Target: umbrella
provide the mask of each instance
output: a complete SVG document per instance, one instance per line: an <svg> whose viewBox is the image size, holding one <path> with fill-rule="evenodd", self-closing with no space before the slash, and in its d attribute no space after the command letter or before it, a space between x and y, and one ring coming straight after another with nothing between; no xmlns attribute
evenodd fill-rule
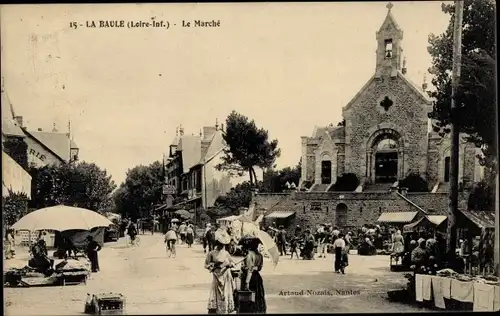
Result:
<svg viewBox="0 0 500 316"><path fill-rule="evenodd" d="M258 229L253 232L255 233L244 235L243 238L239 240L241 244L245 243L245 240L247 240L255 238L259 239L263 246L264 250L269 256L274 266L278 265L280 255L279 254L278 248L274 240L268 233Z"/></svg>
<svg viewBox="0 0 500 316"><path fill-rule="evenodd" d="M80 230L90 230L96 227L107 227L113 224L110 220L96 212L86 209L61 205L39 209L30 213L23 217L11 227L15 230L27 230L31 231L44 230L53 230L62 231L75 229Z"/></svg>
<svg viewBox="0 0 500 316"><path fill-rule="evenodd" d="M189 211L184 210L180 209L182 210L178 210L174 213L184 218L191 218L191 213L187 212Z"/></svg>
<svg viewBox="0 0 500 316"><path fill-rule="evenodd" d="M179 219L175 218L174 217L171 221L171 223L179 222Z"/></svg>

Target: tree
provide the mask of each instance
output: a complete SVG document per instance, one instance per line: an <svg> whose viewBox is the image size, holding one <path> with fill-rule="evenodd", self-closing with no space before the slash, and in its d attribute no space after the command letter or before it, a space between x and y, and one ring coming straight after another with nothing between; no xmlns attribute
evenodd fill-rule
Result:
<svg viewBox="0 0 500 316"><path fill-rule="evenodd" d="M418 173L410 173L407 177L400 181L399 186L399 187L403 188L403 187L408 189L408 192L429 192L429 187L427 181L422 178Z"/></svg>
<svg viewBox="0 0 500 316"><path fill-rule="evenodd" d="M437 90L427 93L436 100L433 110L429 117L435 120L433 129L442 136L450 132L450 125L451 119L455 121L461 133L466 133L471 141L483 149L483 156L478 157L481 164L485 166L488 172L496 174L497 170L497 132L495 128L497 116L496 75L496 46L495 42L496 26L496 5L494 1L488 0L467 0L464 2L463 21L462 56L461 76L456 98L457 111L451 114L451 72L452 71L454 4L442 5L442 11L451 16L448 28L444 33L438 36L430 34L428 50L432 58L432 66L428 71L435 76L431 82Z"/></svg>
<svg viewBox="0 0 500 316"><path fill-rule="evenodd" d="M301 171L301 166L300 161L297 166L292 168L290 167L286 167L280 170L268 170L264 173L263 178L261 189L262 192L277 193L281 193L286 187L286 183L292 184L293 182L297 187L300 181Z"/></svg>
<svg viewBox="0 0 500 316"><path fill-rule="evenodd" d="M345 173L338 177L336 182L330 189L330 191L341 191L339 192L345 191L343 192L354 191L359 186L360 182L360 181L357 176L353 173Z"/></svg>
<svg viewBox="0 0 500 316"><path fill-rule="evenodd" d="M128 170L126 175L126 179L114 193L113 197L117 210L125 217L130 217L134 219L149 217L151 212L155 205L161 202L162 196L162 189L164 182L164 177L163 164L159 160L147 166L140 165Z"/></svg>
<svg viewBox="0 0 500 316"><path fill-rule="evenodd" d="M490 211L494 209L494 193L495 195L494 189L491 184L491 181L486 181L482 180L473 187L468 199L468 209L480 211Z"/></svg>
<svg viewBox="0 0 500 316"><path fill-rule="evenodd" d="M9 227L22 217L27 214L28 196L24 193L16 193L9 189L8 194L2 201L2 205L4 224L5 226Z"/></svg>
<svg viewBox="0 0 500 316"><path fill-rule="evenodd" d="M240 208L245 207L249 207L252 200L252 193L255 189L255 185L252 184L248 181L246 181L237 185L233 188L225 195L218 197L215 203L215 208L218 209L219 215L228 215L232 214L234 215L238 214ZM209 215L214 215L212 210L212 213Z"/></svg>
<svg viewBox="0 0 500 316"><path fill-rule="evenodd" d="M28 170L28 147L25 141L20 137L8 137L3 143L3 148L6 153L15 161L26 170Z"/></svg>
<svg viewBox="0 0 500 316"><path fill-rule="evenodd" d="M62 204L71 206L80 207L100 212L107 210L112 206L111 193L116 187L114 182L105 170L101 170L98 166L93 163L79 162L81 163L64 164L59 166L51 165L45 166L41 168L32 168L30 173L32 177L32 198L30 202L30 207L38 209Z"/></svg>
<svg viewBox="0 0 500 316"><path fill-rule="evenodd" d="M251 186L257 185L258 180L255 171L256 166L263 169L273 167L276 159L280 154L280 149L278 149L278 140L269 141L268 136L268 132L262 128L258 129L253 119L251 121L246 117L234 111L229 114L226 120L226 130L223 134L223 138L227 146L224 150L224 154L222 157L222 163L217 166L217 170L223 170L242 175L247 171L249 174Z"/></svg>

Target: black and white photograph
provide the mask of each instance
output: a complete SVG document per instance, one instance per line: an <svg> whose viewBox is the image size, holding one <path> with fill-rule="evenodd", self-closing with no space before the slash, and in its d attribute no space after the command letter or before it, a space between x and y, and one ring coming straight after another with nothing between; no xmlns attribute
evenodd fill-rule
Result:
<svg viewBox="0 0 500 316"><path fill-rule="evenodd" d="M193 3L0 4L2 173L3 297L5 315L102 315L370 313L489 312L500 311L500 261L496 28L496 2L492 0L466 0L458 1L382 1Z"/></svg>

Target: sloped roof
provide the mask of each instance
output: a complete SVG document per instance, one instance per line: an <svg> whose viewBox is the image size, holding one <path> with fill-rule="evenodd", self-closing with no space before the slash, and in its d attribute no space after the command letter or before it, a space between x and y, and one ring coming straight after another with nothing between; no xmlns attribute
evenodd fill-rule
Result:
<svg viewBox="0 0 500 316"><path fill-rule="evenodd" d="M179 136L176 136L173 140L171 144L169 145L172 146L178 146L180 141L180 140Z"/></svg>
<svg viewBox="0 0 500 316"><path fill-rule="evenodd" d="M73 149L77 149L79 148L77 144L71 139L70 142L70 148Z"/></svg>
<svg viewBox="0 0 500 316"><path fill-rule="evenodd" d="M226 146L225 142L223 138L222 131L219 130L214 133L211 140L209 145L205 153L201 158L200 163L206 163L223 150Z"/></svg>
<svg viewBox="0 0 500 316"><path fill-rule="evenodd" d="M395 26L393 27L397 30L401 30L400 26L398 24L395 19L390 10L389 10L380 28L379 27L379 32L384 30L388 25Z"/></svg>
<svg viewBox="0 0 500 316"><path fill-rule="evenodd" d="M337 127L330 127L328 128L331 138L334 139L340 138L341 139L345 137L345 128L344 126L341 126Z"/></svg>
<svg viewBox="0 0 500 316"><path fill-rule="evenodd" d="M25 134L22 129L17 123L14 119L14 115L13 106L6 92L2 90L1 97L1 101L2 107L1 105L2 125L2 133L8 136L25 137Z"/></svg>
<svg viewBox="0 0 500 316"><path fill-rule="evenodd" d="M189 135L180 137L179 146L182 151L182 155L183 171L185 173L189 172L189 169L199 163L201 159L201 138L198 136L192 136Z"/></svg>
<svg viewBox="0 0 500 316"><path fill-rule="evenodd" d="M381 214L377 221L377 222L390 223L408 223L412 222L418 213L419 212L386 212Z"/></svg>
<svg viewBox="0 0 500 316"><path fill-rule="evenodd" d="M28 133L34 137L38 141L44 145L48 148L64 161L70 161L70 155L71 141L69 137L66 133L53 132L33 131L28 131Z"/></svg>
<svg viewBox="0 0 500 316"><path fill-rule="evenodd" d="M481 211L463 210L459 210L462 214L479 228L494 228L495 226L495 212L491 211Z"/></svg>

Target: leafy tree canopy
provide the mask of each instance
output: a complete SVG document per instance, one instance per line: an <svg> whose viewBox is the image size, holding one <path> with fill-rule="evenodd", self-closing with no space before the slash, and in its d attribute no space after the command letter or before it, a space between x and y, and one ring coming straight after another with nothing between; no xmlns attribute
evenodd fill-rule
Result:
<svg viewBox="0 0 500 316"><path fill-rule="evenodd" d="M453 42L454 4L442 4L443 12L450 15L450 22L446 31L438 36L431 34L429 38L429 45L428 50L432 58L432 66L428 71L434 75L432 83L436 89L428 94L436 100L433 111L429 116L435 123L434 130L442 136L450 131L449 126L452 119L457 123L460 131L469 135L471 141L483 149L484 158L479 161L492 171L496 172L497 158L496 121L497 117L496 74L496 50L495 35L496 5L494 1L488 0L464 0L461 77L456 97L457 112L451 114L451 77L453 58Z"/></svg>
<svg viewBox="0 0 500 316"><path fill-rule="evenodd" d="M28 147L25 141L20 137L9 137L2 143L3 147L3 150L15 161L27 171L28 169Z"/></svg>
<svg viewBox="0 0 500 316"><path fill-rule="evenodd" d="M51 165L40 168L32 168L30 173L32 177L32 198L30 202L30 206L37 209L61 204L66 205L84 208L100 212L110 209L112 204L111 193L116 187L114 182L105 170L101 170L98 166L93 163L79 162L80 163L64 164L59 166Z"/></svg>
<svg viewBox="0 0 500 316"><path fill-rule="evenodd" d="M2 207L4 223L5 226L9 227L12 225L22 217L27 214L28 198L25 193L15 193L9 189L8 195L2 199Z"/></svg>
<svg viewBox="0 0 500 316"><path fill-rule="evenodd" d="M125 217L136 219L151 216L150 212L155 206L161 202L162 194L162 189L164 182L164 172L162 163L159 160L147 166L140 165L128 170L125 181L120 186L114 193L113 196L117 210L120 213Z"/></svg>
<svg viewBox="0 0 500 316"><path fill-rule="evenodd" d="M246 117L234 111L226 118L226 132L222 135L227 146L224 150L224 154L222 157L222 163L216 167L220 170L225 170L242 175L248 171L250 178L250 185L255 185L258 181L255 171L255 166L263 169L273 167L276 159L280 155L280 151L277 140L269 141L268 132L262 128L258 129L253 119L251 121Z"/></svg>
<svg viewBox="0 0 500 316"><path fill-rule="evenodd" d="M262 186L260 188L260 192L280 193L287 189L286 184L287 182L291 185L293 182L297 188L300 180L301 172L301 162L295 167L286 167L280 170L273 170L271 169L266 171L263 176Z"/></svg>
<svg viewBox="0 0 500 316"><path fill-rule="evenodd" d="M429 192L429 187L427 181L422 178L418 173L411 173L404 179L399 182L399 187L403 187L408 189L408 192Z"/></svg>

